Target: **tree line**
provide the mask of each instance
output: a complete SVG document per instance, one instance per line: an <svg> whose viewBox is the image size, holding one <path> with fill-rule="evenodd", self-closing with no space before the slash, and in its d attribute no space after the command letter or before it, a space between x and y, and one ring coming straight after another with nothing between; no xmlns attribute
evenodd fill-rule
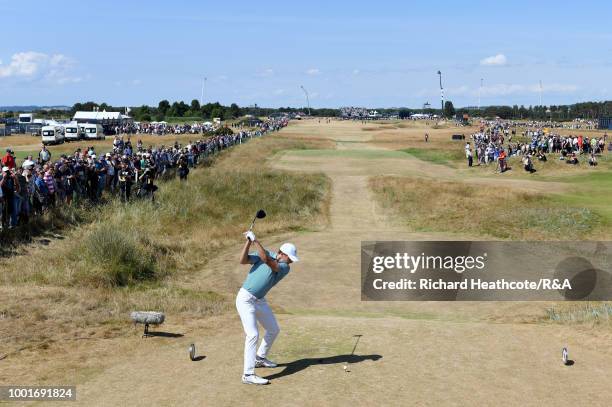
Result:
<svg viewBox="0 0 612 407"><path fill-rule="evenodd" d="M572 120L576 118L590 120L602 117L608 117L612 115L612 101L604 101L602 102L585 102L568 105L531 106L525 107L524 105L502 106L488 106L480 109L468 108L457 109L457 113L467 113L471 116L490 117L499 117L503 119L536 120L542 120L563 121Z"/></svg>
<svg viewBox="0 0 612 407"><path fill-rule="evenodd" d="M564 121L572 120L577 118L582 119L597 119L601 117L608 117L612 116L612 101L594 102L582 102L569 105L529 106L520 105L506 106L502 105L498 106L486 106L479 109L475 107L470 107L454 108L452 101L445 101L444 107L443 116L449 118L459 115L467 114L471 117L479 117L492 118L499 117L503 119L528 120L541 120ZM406 118L413 114L420 113L436 115L441 115L441 109L429 108L416 109L404 108L394 109L375 109L383 114L396 114L401 118Z"/></svg>
<svg viewBox="0 0 612 407"><path fill-rule="evenodd" d="M135 121L161 121L173 118L202 119L208 119L219 118L222 120L235 119L246 115L261 116L268 116L277 113L298 113L307 114L309 108L293 108L289 107L273 108L264 108L256 105L245 107L241 107L234 103L228 106L223 105L217 102L201 105L197 99L193 99L189 105L183 101L175 101L171 103L167 100L160 101L157 106L152 106L144 105L137 107L129 107L129 115L133 117ZM120 106L112 106L105 103L98 104L94 102L87 102L83 103L76 103L71 110L71 115L78 111L92 111L95 107L100 110L125 112L127 108ZM310 109L310 114L314 116L334 116L338 115L338 109Z"/></svg>
<svg viewBox="0 0 612 407"><path fill-rule="evenodd" d="M262 116L268 116L280 113L309 114L316 117L335 117L340 115L340 110L332 108L294 108L290 107L270 108L255 106L241 107L234 103L227 106L217 102L200 105L198 100L194 98L189 105L183 101L175 101L171 103L167 100L160 101L157 106L144 105L137 107L129 107L129 114L137 121L159 121L184 118L188 120L220 118L224 120L238 118L245 115ZM479 117L524 120L544 120L563 121L577 119L593 119L612 116L612 101L594 102L584 102L567 105L533 106L516 105L510 106L488 106L480 108L471 107L455 108L452 101L445 101L443 116L449 118L459 115L467 114L471 117ZM126 112L126 106L113 106L106 103L97 103L89 101L82 103L75 103L69 111L61 110L40 110L36 112L37 116L45 117L62 118L72 117L76 111L93 111L95 107L101 110ZM441 115L441 109L427 108L418 109L404 107L400 108L381 108L373 109L384 115L396 115L400 118L408 118L411 114L420 113ZM17 112L3 112L0 117L15 117Z"/></svg>

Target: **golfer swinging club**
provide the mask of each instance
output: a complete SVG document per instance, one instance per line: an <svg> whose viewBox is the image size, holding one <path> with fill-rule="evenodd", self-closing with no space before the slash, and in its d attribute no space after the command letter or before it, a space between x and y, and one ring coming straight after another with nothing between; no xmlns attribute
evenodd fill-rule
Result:
<svg viewBox="0 0 612 407"><path fill-rule="evenodd" d="M255 375L255 367L262 367L275 368L276 364L266 358L268 352L279 332L279 327L275 317L265 298L268 291L288 274L290 270L289 264L298 261L296 246L290 243L283 243L276 254L270 251L266 251L257 239L252 231L245 232L246 241L241 253L240 264L252 264L251 269L236 298L236 305L246 335L244 355L244 370L242 378L242 383L262 385L268 384L269 380ZM263 326L266 332L257 352L256 350L259 337L257 321ZM251 244L255 245L256 253L248 254Z"/></svg>

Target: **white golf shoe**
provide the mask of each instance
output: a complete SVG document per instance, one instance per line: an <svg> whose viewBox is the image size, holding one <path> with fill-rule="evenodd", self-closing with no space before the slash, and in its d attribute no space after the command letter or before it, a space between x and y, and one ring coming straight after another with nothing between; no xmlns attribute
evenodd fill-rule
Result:
<svg viewBox="0 0 612 407"><path fill-rule="evenodd" d="M261 367L269 368L273 368L277 367L277 364L265 358L260 358L259 356L257 357L256 358L256 362L255 366L256 368Z"/></svg>
<svg viewBox="0 0 612 407"><path fill-rule="evenodd" d="M270 383L270 381L254 374L249 374L251 375L243 375L242 378L242 383L246 384L265 385Z"/></svg>

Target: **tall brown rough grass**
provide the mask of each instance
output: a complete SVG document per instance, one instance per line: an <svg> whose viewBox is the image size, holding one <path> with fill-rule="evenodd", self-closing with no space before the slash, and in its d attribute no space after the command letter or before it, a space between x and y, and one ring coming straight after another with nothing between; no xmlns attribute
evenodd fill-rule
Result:
<svg viewBox="0 0 612 407"><path fill-rule="evenodd" d="M586 238L599 224L599 216L588 209L561 205L541 194L515 191L508 189L471 186L464 183L415 178L381 176L370 179L370 185L381 205L394 211L400 220L416 230L462 233L502 239L530 240L568 240Z"/></svg>
<svg viewBox="0 0 612 407"><path fill-rule="evenodd" d="M316 148L319 143L315 141L286 138L282 132L255 140L222 153L206 166L193 170L185 183L174 180L162 183L155 202L137 200L127 204L115 201L88 211L77 227L67 228L63 239L53 239L48 246L33 245L25 250L26 254L0 258L0 294L4 299L0 307L4 322L1 334L13 342L36 344L75 329L118 323L124 324L128 311L135 309L153 309L178 314L214 315L229 310L228 293L215 291L214 286L206 284L206 275L197 275L207 262L225 248L242 242L242 233L258 208L265 208L269 217L258 225L258 232L267 235L305 228L312 228L327 222L330 181L322 174L301 175L269 169L265 161L278 150L296 148ZM195 290L189 282L195 278L200 282ZM44 338L37 334L41 328L46 329Z"/></svg>

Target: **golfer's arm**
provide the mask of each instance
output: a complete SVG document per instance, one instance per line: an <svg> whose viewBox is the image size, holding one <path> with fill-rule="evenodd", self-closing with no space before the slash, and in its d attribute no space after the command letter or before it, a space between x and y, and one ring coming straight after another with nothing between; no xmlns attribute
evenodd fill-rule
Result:
<svg viewBox="0 0 612 407"><path fill-rule="evenodd" d="M262 262L267 263L268 263L268 256L265 250L261 244L258 240L256 240L252 243L254 244L257 251L258 255Z"/></svg>
<svg viewBox="0 0 612 407"><path fill-rule="evenodd" d="M257 239L254 243L257 249L260 259L265 263L271 268L273 272L278 272L279 270L278 263L275 259L270 257L268 255L263 247Z"/></svg>
<svg viewBox="0 0 612 407"><path fill-rule="evenodd" d="M247 239L244 246L243 247L241 254L240 260L240 264L249 264L248 259L248 251L250 247L251 242Z"/></svg>

